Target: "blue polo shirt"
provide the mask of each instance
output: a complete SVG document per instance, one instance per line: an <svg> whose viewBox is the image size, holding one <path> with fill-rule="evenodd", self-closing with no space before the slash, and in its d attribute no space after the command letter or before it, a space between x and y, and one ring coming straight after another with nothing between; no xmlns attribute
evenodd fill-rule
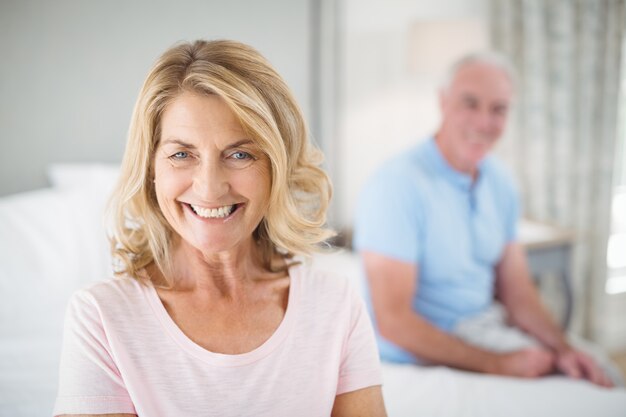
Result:
<svg viewBox="0 0 626 417"><path fill-rule="evenodd" d="M450 331L459 320L479 313L491 305L494 294L494 268L501 257L506 244L515 239L519 210L518 196L510 174L490 155L480 163L478 179L474 182L470 176L455 170L446 161L432 137L386 162L369 180L360 195L356 213L353 245L355 249L372 251L403 261L418 264L417 289L412 301L414 310L440 329ZM417 362L412 355L377 335L382 359L398 362Z"/></svg>

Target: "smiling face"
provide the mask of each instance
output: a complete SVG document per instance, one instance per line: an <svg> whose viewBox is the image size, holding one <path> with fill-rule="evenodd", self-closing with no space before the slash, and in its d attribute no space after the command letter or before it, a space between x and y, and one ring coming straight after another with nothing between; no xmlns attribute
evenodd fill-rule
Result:
<svg viewBox="0 0 626 417"><path fill-rule="evenodd" d="M488 63L474 62L459 69L449 86L441 93L440 100L442 116L442 126L437 138L437 142L443 154L451 165L458 170L469 174L474 175L480 162L501 136L505 127L512 94L512 84L506 73L501 69Z"/></svg>
<svg viewBox="0 0 626 417"><path fill-rule="evenodd" d="M250 242L254 231L261 221L268 206L271 178L268 158L245 132L233 113L222 99L214 95L203 95L186 92L176 98L166 107L161 120L161 136L154 160L155 190L160 209L174 232L179 235L183 242L207 255L231 250Z"/></svg>

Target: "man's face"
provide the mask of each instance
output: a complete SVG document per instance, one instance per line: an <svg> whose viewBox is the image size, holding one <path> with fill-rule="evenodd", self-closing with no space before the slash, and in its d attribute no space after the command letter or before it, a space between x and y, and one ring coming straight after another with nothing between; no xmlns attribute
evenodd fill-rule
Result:
<svg viewBox="0 0 626 417"><path fill-rule="evenodd" d="M502 135L505 127L512 94L512 87L510 79L502 70L487 63L473 63L467 65L459 70L447 89L442 91L440 99L442 118L442 126L440 144L443 152L448 158L454 167L465 172L474 173L479 163Z"/></svg>

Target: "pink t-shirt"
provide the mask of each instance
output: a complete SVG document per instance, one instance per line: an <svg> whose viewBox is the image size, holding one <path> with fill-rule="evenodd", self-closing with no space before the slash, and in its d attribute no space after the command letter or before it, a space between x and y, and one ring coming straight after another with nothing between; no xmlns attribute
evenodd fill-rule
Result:
<svg viewBox="0 0 626 417"><path fill-rule="evenodd" d="M336 395L381 384L380 363L371 324L361 299L345 279L301 265L291 267L288 304L283 320L267 341L250 352L233 355L213 353L196 344L184 334L167 313L154 288L128 278L106 281L74 294L67 311L60 369L59 391L54 411L55 415L72 414L132 413L142 417L227 416L329 416Z"/></svg>

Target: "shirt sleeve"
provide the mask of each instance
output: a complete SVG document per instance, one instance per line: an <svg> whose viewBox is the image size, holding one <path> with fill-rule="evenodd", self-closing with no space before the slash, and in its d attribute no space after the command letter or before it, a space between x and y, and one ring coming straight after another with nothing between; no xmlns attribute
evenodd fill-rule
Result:
<svg viewBox="0 0 626 417"><path fill-rule="evenodd" d="M358 202L355 218L353 247L357 250L370 250L405 262L418 263L423 249L420 240L420 235L423 231L422 221L423 211L416 188L416 184L412 181L408 173L403 173L401 169L385 167L374 176L370 180L363 189Z"/></svg>
<svg viewBox="0 0 626 417"><path fill-rule="evenodd" d="M97 304L91 295L86 291L78 291L71 299L66 313L60 369L58 393L53 415L70 414L101 414L122 413L137 414L115 362L102 321Z"/></svg>
<svg viewBox="0 0 626 417"><path fill-rule="evenodd" d="M349 331L343 349L337 391L337 395L368 387L382 384L382 378L380 361L373 330L372 325L362 299L352 288L350 292L351 304L351 314Z"/></svg>

